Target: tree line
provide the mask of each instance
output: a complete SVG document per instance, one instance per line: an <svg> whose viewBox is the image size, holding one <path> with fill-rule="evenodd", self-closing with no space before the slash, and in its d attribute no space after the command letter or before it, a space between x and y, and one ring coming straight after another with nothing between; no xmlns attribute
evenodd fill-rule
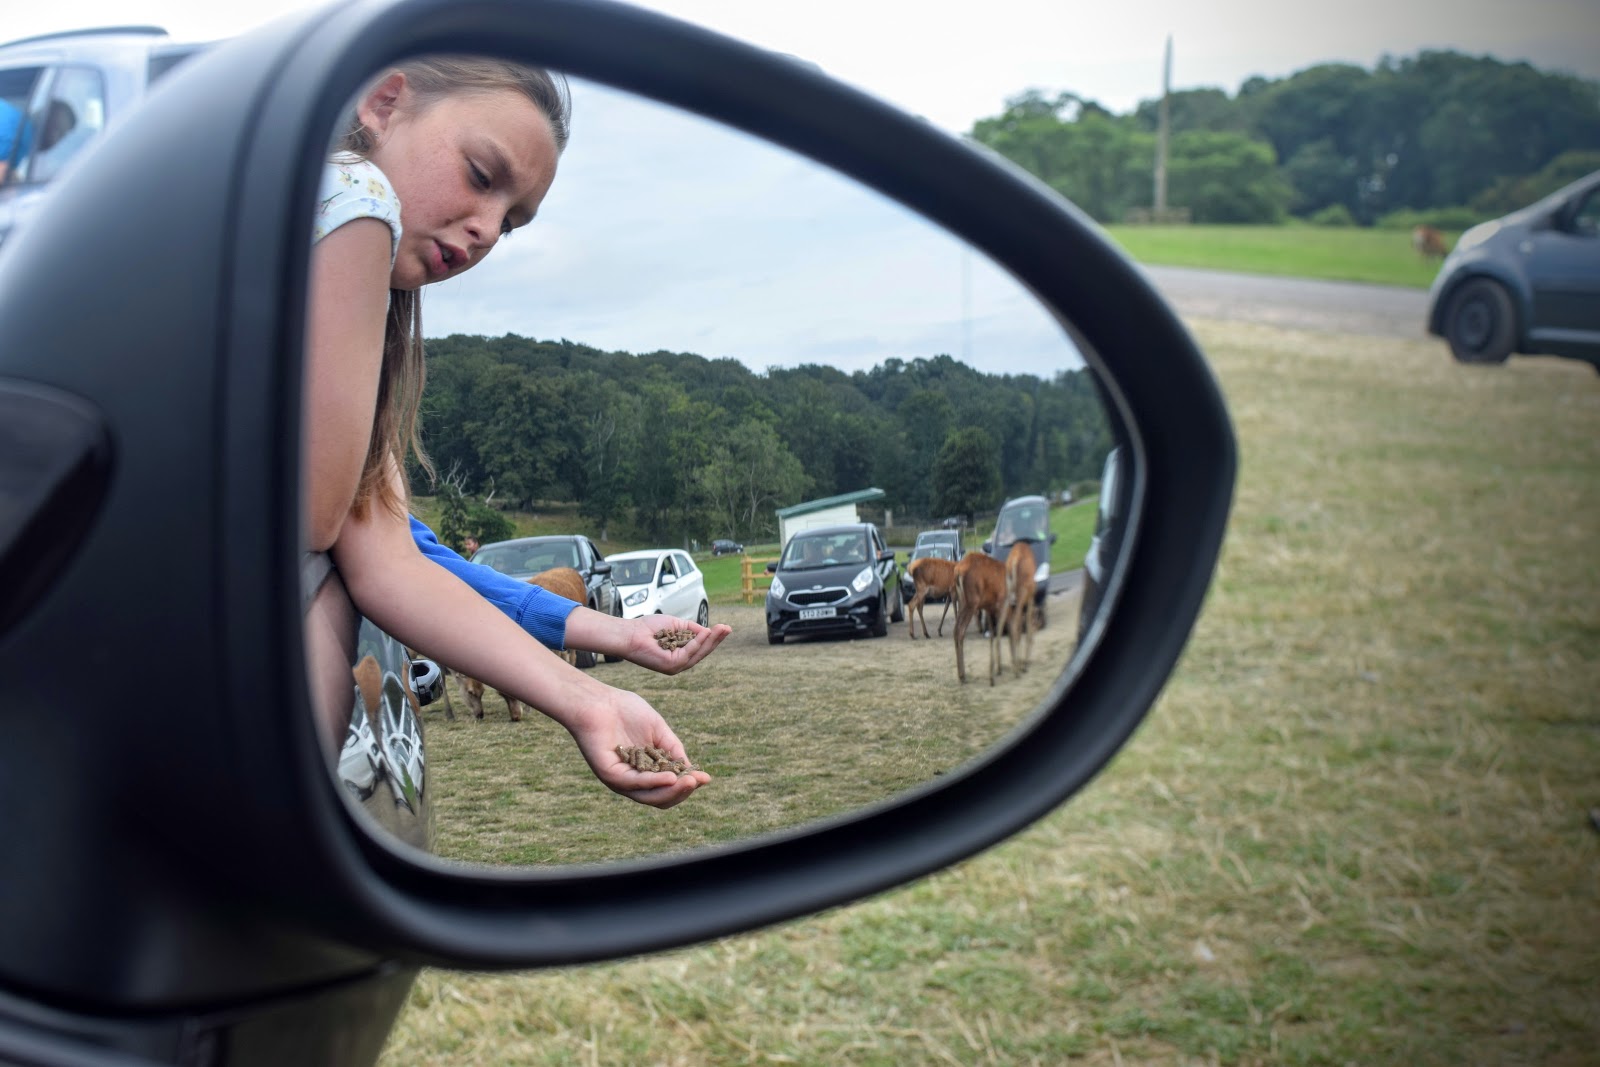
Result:
<svg viewBox="0 0 1600 1067"><path fill-rule="evenodd" d="M1218 88L1187 89L1169 95L1168 204L1202 223L1275 223L1292 216L1328 223L1434 222L1456 228L1521 207L1600 166L1600 82L1451 51L1425 51L1412 58L1383 57L1371 70L1351 64L1321 64L1278 79L1250 77L1233 96ZM1029 90L1009 100L1002 114L976 122L970 136L1034 173L1102 223L1120 222L1151 205L1159 100L1142 101L1133 112L1120 116L1080 95Z"/></svg>
<svg viewBox="0 0 1600 1067"><path fill-rule="evenodd" d="M1055 491L1098 476L1111 436L1091 371L1064 371L1052 377L983 374L947 355L888 361L854 374L817 364L755 372L736 360L662 351L643 355L603 351L571 341L451 335L427 343L428 384L422 414L423 443L450 494L524 508L540 500L573 501L598 537L623 518L649 538L677 543L687 538L759 540L776 534L775 508L874 486L886 492L885 506L906 515L933 516L994 509L1006 495ZM413 485L427 485L420 471L413 470Z"/></svg>

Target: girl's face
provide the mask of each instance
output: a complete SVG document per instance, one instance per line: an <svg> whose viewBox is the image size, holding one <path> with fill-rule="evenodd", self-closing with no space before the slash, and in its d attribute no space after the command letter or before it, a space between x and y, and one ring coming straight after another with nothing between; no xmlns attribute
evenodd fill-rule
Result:
<svg viewBox="0 0 1600 1067"><path fill-rule="evenodd" d="M370 159L389 178L401 202L403 234L389 282L394 289L412 289L458 275L483 259L502 236L531 221L555 177L558 155L548 118L525 96L513 88L452 94L420 108L402 73L391 74L361 101L357 115L375 137Z"/></svg>

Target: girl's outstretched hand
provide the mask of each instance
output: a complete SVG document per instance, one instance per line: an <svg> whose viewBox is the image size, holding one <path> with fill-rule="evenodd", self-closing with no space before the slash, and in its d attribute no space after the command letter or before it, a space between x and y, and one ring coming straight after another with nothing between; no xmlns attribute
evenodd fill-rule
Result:
<svg viewBox="0 0 1600 1067"><path fill-rule="evenodd" d="M712 779L709 774L696 768L681 774L671 771L640 771L622 757L618 749L656 748L664 751L673 759L690 762L682 744L658 712L638 694L611 688L608 700L586 712L581 721L568 727L595 776L610 789L637 802L663 809L672 807Z"/></svg>
<svg viewBox="0 0 1600 1067"><path fill-rule="evenodd" d="M715 649L732 631L726 623L707 627L686 619L658 614L626 620L580 606L568 616L565 634L565 647L582 649L620 658L663 674L672 675L688 669ZM672 635L663 640L658 635Z"/></svg>
<svg viewBox="0 0 1600 1067"><path fill-rule="evenodd" d="M731 627L725 623L707 627L689 620L658 614L627 620L616 620L629 630L623 635L623 659L667 675L674 675L694 665L716 648L731 632ZM672 635L663 639L658 635Z"/></svg>

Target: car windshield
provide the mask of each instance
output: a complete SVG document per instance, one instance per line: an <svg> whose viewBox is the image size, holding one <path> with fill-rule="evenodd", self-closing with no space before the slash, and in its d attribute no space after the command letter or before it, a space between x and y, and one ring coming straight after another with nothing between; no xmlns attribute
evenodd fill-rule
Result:
<svg viewBox="0 0 1600 1067"><path fill-rule="evenodd" d="M858 531L831 535L797 536L791 540L785 551L781 568L787 570L796 570L856 563L868 563L867 538Z"/></svg>
<svg viewBox="0 0 1600 1067"><path fill-rule="evenodd" d="M556 567L578 567L577 550L570 540L551 543L516 543L488 546L474 556L473 561L487 565L500 572L515 575L531 575Z"/></svg>
<svg viewBox="0 0 1600 1067"><path fill-rule="evenodd" d="M617 585L638 585L647 584L653 581L659 557L653 557L612 560L612 577Z"/></svg>
<svg viewBox="0 0 1600 1067"><path fill-rule="evenodd" d="M954 557L954 552L948 544L934 543L928 543L917 546L914 550L911 559L917 559L933 557L953 561Z"/></svg>
<svg viewBox="0 0 1600 1067"><path fill-rule="evenodd" d="M994 540L997 545L1007 545L1019 539L1038 541L1047 540L1049 535L1047 509L1041 505L1026 505L1002 511L998 519Z"/></svg>

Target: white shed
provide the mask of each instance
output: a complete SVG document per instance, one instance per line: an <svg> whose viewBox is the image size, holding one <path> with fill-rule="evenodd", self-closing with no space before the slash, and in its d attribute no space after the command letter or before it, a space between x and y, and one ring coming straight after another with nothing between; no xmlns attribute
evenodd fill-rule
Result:
<svg viewBox="0 0 1600 1067"><path fill-rule="evenodd" d="M780 552L793 534L808 529L862 521L857 509L858 504L885 498L885 492L876 487L807 502L775 510L779 522Z"/></svg>

